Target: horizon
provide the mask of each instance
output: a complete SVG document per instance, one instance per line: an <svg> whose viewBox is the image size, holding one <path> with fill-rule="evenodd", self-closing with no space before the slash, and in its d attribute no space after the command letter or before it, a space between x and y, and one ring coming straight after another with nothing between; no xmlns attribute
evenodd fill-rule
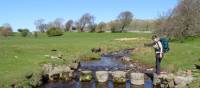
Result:
<svg viewBox="0 0 200 88"><path fill-rule="evenodd" d="M108 22L116 19L119 13L125 11L131 11L134 15L133 19L152 20L156 19L158 18L160 13L166 12L171 9L172 9L177 5L178 1L179 0L160 1L162 0L135 0L131 1L127 0L121 0L117 1L111 0L108 1L104 0L99 1L85 0L86 1L78 0L69 1L63 0L51 0L53 1L45 0L42 1L38 0L2 0L0 4L0 10L4 13L0 15L0 25L3 25L4 23L8 23L12 26L13 30L13 31L17 31L17 29L22 28L27 28L31 31L36 31L35 24L34 26L34 21L40 19L45 19L46 24L47 23L57 18L62 18L66 21L70 19L77 21L83 14L88 13L94 15L96 24L97 23L102 21L104 22Z"/></svg>

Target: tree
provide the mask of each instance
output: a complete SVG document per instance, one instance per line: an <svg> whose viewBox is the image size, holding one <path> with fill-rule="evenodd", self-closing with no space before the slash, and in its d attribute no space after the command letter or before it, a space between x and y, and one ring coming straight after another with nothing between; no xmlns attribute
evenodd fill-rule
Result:
<svg viewBox="0 0 200 88"><path fill-rule="evenodd" d="M63 29L64 26L63 25L64 19L62 18L56 18L53 22L54 27L59 29Z"/></svg>
<svg viewBox="0 0 200 88"><path fill-rule="evenodd" d="M121 12L118 17L119 22L120 20L121 28L121 32L123 32L125 27L129 25L131 23L133 16L133 14L129 11L123 11L125 12Z"/></svg>
<svg viewBox="0 0 200 88"><path fill-rule="evenodd" d="M120 27L120 22L117 20L113 20L115 21L111 21L109 24L109 27L112 33L121 32Z"/></svg>
<svg viewBox="0 0 200 88"><path fill-rule="evenodd" d="M56 28L62 30L64 30L64 24L63 26L64 19L61 18L57 18L53 21L48 23L47 26L48 29L52 28Z"/></svg>
<svg viewBox="0 0 200 88"><path fill-rule="evenodd" d="M23 37L29 36L28 35L29 33L29 29L25 28L26 29L18 29L18 32L20 32L22 36Z"/></svg>
<svg viewBox="0 0 200 88"><path fill-rule="evenodd" d="M75 22L76 29L80 32L81 32L81 26L79 22Z"/></svg>
<svg viewBox="0 0 200 88"><path fill-rule="evenodd" d="M169 13L163 17L160 17L157 22L158 29L155 32L155 33L160 34L165 34L172 39L184 40L185 39L188 37L193 36L199 36L200 34L200 25L199 27L200 21L199 23L200 17L200 6L199 8L200 1L198 0L181 0L175 8Z"/></svg>
<svg viewBox="0 0 200 88"><path fill-rule="evenodd" d="M92 24L88 25L89 32L95 32L95 30L97 26L97 24L93 23L95 24Z"/></svg>
<svg viewBox="0 0 200 88"><path fill-rule="evenodd" d="M5 24L4 25L0 27L0 29L2 36L7 37L11 35L12 35L13 31L11 25L7 23Z"/></svg>
<svg viewBox="0 0 200 88"><path fill-rule="evenodd" d="M47 31L47 28L48 30L47 24L44 23L45 20L43 19L39 19L34 22L34 23L36 27L36 29L40 31L40 32L44 32L43 33Z"/></svg>
<svg viewBox="0 0 200 88"><path fill-rule="evenodd" d="M77 24L79 24L80 28L80 32L84 32L84 28L88 25L90 25L94 24L94 16L93 16L88 13L87 13L83 15L80 19Z"/></svg>
<svg viewBox="0 0 200 88"><path fill-rule="evenodd" d="M65 25L65 32L68 31L70 31L70 27L71 29L73 25L73 20L68 20Z"/></svg>
<svg viewBox="0 0 200 88"><path fill-rule="evenodd" d="M96 32L101 33L102 31L103 33L106 26L106 23L102 22L101 22L97 25L96 30Z"/></svg>

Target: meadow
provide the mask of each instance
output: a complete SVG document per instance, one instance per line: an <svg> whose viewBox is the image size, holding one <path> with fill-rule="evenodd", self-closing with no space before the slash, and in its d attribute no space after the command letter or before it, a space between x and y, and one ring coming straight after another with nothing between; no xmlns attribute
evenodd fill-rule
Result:
<svg viewBox="0 0 200 88"><path fill-rule="evenodd" d="M128 48L135 48L139 47L140 51L132 55L132 60L137 60L145 64L147 64L153 67L155 62L154 54L154 50L149 47L144 47L144 43L150 42L152 34L148 33L66 33L62 36L52 37L47 37L46 34L41 34L36 38L32 36L25 37L21 37L19 34L15 34L15 36L4 37L0 37L0 75L1 82L0 80L0 85L10 84L11 83L20 81L24 79L24 75L28 74L28 73L32 72L36 73L41 71L42 64L47 63L55 63L59 64L61 63L68 64L72 61L80 58L81 57L93 57L99 55L94 54L89 50L92 48L102 48L104 52L108 52ZM170 42L170 52L166 53L164 58L162 62L162 69L166 71L175 72L179 70L193 69L194 64L200 64L200 38L187 39L184 43L176 42ZM63 54L63 59L65 60L55 61L45 56L52 54L52 49L56 49ZM123 41L114 40L120 38L136 38L135 40Z"/></svg>

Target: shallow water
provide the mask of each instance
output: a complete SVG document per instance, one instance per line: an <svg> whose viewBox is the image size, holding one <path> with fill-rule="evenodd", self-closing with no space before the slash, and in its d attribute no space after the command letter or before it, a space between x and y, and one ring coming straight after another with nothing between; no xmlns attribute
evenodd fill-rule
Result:
<svg viewBox="0 0 200 88"><path fill-rule="evenodd" d="M99 60L93 61L85 61L84 63L84 61L80 63L81 65L80 69L84 70L88 70L97 71L102 70L100 71L105 70L111 71L118 70L124 70L128 69L128 64L122 63L121 60L114 59L109 57L103 57Z"/></svg>
<svg viewBox="0 0 200 88"><path fill-rule="evenodd" d="M39 88L153 88L152 83L152 81L150 80L145 80L145 84L141 86L137 86L131 85L130 81L129 80L124 84L114 84L111 80L105 83L98 83L93 80L89 82L80 82L76 81L72 80L74 81L62 82L63 81L55 82L51 82L47 84L46 84L42 87Z"/></svg>
<svg viewBox="0 0 200 88"><path fill-rule="evenodd" d="M76 80L68 81L62 81L50 82L46 84L39 88L153 88L152 85L152 80L148 79L149 80L145 80L145 84L141 86L137 86L131 85L131 83L128 77L126 83L122 84L117 84L113 83L110 77L109 76L109 81L105 83L100 83L96 82L95 77L95 71L113 71L117 70L126 71L129 69L131 69L128 64L122 62L120 58L118 58L116 57L130 56L130 52L128 51L119 51L121 52L116 52L105 55L102 56L100 60L90 61L82 61L81 60L79 69L84 70L89 70L93 71L93 79L89 82L80 82L79 79L79 73L77 70L76 74L78 74L76 78L77 78Z"/></svg>

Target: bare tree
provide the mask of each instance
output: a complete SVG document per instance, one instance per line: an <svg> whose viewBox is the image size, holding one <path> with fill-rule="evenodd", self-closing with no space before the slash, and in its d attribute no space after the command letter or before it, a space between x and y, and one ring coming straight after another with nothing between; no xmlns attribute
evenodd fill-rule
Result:
<svg viewBox="0 0 200 88"><path fill-rule="evenodd" d="M129 25L131 22L133 18L133 14L129 11L123 11L125 12L121 12L118 17L119 22L120 20L121 26L121 32L123 32L125 27Z"/></svg>
<svg viewBox="0 0 200 88"><path fill-rule="evenodd" d="M80 32L81 32L81 26L79 22L75 22L76 29Z"/></svg>
<svg viewBox="0 0 200 88"><path fill-rule="evenodd" d="M64 28L63 24L64 20L63 18L57 18L53 21L53 25L55 28L62 29Z"/></svg>
<svg viewBox="0 0 200 88"><path fill-rule="evenodd" d="M93 16L88 13L87 13L83 15L78 22L78 23L80 26L80 32L84 32L84 28L88 25L90 25L94 24L94 16Z"/></svg>
<svg viewBox="0 0 200 88"><path fill-rule="evenodd" d="M40 31L41 32L46 32L48 28L47 29L47 24L44 23L45 20L43 19L39 19L34 22L34 23L36 27L36 29Z"/></svg>
<svg viewBox="0 0 200 88"><path fill-rule="evenodd" d="M2 35L2 36L6 37L12 35L13 30L12 29L11 25L7 23L6 24L2 24L4 25L0 27L0 31Z"/></svg>
<svg viewBox="0 0 200 88"><path fill-rule="evenodd" d="M70 31L70 27L71 29L73 25L73 20L68 20L65 25L65 32L68 31Z"/></svg>
<svg viewBox="0 0 200 88"><path fill-rule="evenodd" d="M98 33L104 32L104 30L106 27L106 23L102 22L101 22L97 25L96 30L96 32L100 32Z"/></svg>
<svg viewBox="0 0 200 88"><path fill-rule="evenodd" d="M97 26L97 24L93 23L94 24L89 24L88 26L89 32L95 32L95 30Z"/></svg>

